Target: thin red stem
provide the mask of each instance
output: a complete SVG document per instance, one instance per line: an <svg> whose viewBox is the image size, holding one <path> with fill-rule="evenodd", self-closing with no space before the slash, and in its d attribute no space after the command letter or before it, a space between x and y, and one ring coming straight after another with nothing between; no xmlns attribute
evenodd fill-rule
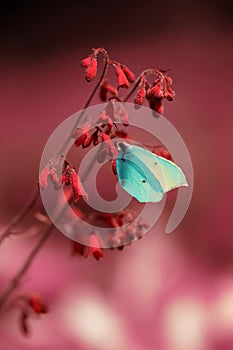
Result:
<svg viewBox="0 0 233 350"><path fill-rule="evenodd" d="M39 197L40 192L38 187L36 187L36 188L29 199L28 200L25 205L16 215L6 227L5 227L0 236L0 246L6 238L11 235L11 233L12 229L18 225L23 219L28 212L33 208L36 202Z"/></svg>
<svg viewBox="0 0 233 350"><path fill-rule="evenodd" d="M55 227L52 222L47 228L34 247L29 254L22 266L9 283L7 287L0 297L0 311L12 293L18 286L22 278L27 271L35 257L49 237ZM11 229L17 225L25 216L29 211L35 204L39 196L39 190L37 187L37 190L19 213L15 217L7 227L3 230L1 237L2 242L10 233ZM96 92L103 81L107 72L108 64L108 54L104 49L100 49L100 52L104 54L105 58L105 64L100 78L97 84L88 99L81 114L72 129L75 130L82 116L87 108L91 102ZM63 215L66 208L66 204L62 209L58 217L58 219ZM68 138L64 144L62 149L64 149L68 142Z"/></svg>

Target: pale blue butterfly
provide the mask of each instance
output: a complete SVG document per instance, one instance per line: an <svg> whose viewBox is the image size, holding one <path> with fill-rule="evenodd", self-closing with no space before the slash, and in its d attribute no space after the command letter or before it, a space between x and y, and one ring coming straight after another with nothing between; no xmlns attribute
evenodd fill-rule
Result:
<svg viewBox="0 0 233 350"><path fill-rule="evenodd" d="M156 155L151 152L140 147L139 146L131 145L125 142L120 142L117 145L118 153L116 160L116 168L119 181L124 190L134 197L140 202L157 202L161 201L165 193L177 187L184 186L188 186L184 172L176 164L162 157Z"/></svg>

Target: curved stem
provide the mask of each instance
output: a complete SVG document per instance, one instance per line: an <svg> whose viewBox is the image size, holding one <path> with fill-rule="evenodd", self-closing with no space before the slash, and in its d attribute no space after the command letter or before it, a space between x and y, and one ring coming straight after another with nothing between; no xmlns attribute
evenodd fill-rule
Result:
<svg viewBox="0 0 233 350"><path fill-rule="evenodd" d="M16 288L17 288L23 276L28 269L31 264L32 261L46 241L48 239L54 228L54 224L50 224L46 231L44 233L41 237L28 256L26 260L20 269L10 282L5 290L2 294L0 298L0 310L1 310L7 300L10 296L14 290Z"/></svg>
<svg viewBox="0 0 233 350"><path fill-rule="evenodd" d="M99 80L93 90L86 102L83 109L81 113L75 122L69 136L67 138L63 145L59 151L58 154L62 154L65 148L69 142L70 140L70 135L77 129L78 125L86 110L90 104L93 98L104 79L106 75L108 69L109 63L109 57L107 51L102 48L98 50L100 51L99 52L103 54L105 58L105 61L103 70Z"/></svg>
<svg viewBox="0 0 233 350"><path fill-rule="evenodd" d="M143 71L142 72L137 79L133 87L130 92L129 92L123 100L123 102L126 102L132 95L133 94L140 83L142 78L144 77L142 76L153 75L158 75L160 73L158 69L147 69Z"/></svg>
<svg viewBox="0 0 233 350"><path fill-rule="evenodd" d="M28 200L25 205L16 215L6 227L5 227L0 236L0 245L2 244L5 239L9 236L10 236L12 229L20 223L28 212L33 208L36 202L39 197L40 192L38 186L34 191L31 196Z"/></svg>

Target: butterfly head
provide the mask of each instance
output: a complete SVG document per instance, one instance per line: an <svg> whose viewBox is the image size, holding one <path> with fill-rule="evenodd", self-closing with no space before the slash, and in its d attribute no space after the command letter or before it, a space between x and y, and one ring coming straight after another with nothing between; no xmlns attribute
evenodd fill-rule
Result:
<svg viewBox="0 0 233 350"><path fill-rule="evenodd" d="M117 142L117 148L118 152L121 152L122 153L126 151L130 145L125 142Z"/></svg>

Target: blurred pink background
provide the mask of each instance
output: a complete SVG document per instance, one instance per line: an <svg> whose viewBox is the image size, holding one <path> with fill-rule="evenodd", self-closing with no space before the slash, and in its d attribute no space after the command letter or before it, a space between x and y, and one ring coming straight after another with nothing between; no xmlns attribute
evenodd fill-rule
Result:
<svg viewBox="0 0 233 350"><path fill-rule="evenodd" d="M207 1L202 3L168 2L143 4L139 3L129 4L116 3L112 9L104 4L94 9L83 4L83 9L71 1L69 5L54 6L17 4L11 9L6 6L2 15L5 19L2 23L0 68L1 158L1 203L0 218L2 227L20 209L35 185L42 150L51 133L65 118L81 109L93 85L85 83L79 61L87 55L92 47L103 45L109 52L111 57L127 64L137 73L148 67L171 68L177 97L173 103L165 103L165 115L181 134L191 154L194 169L195 183L192 203L181 225L170 235L164 234L165 216L157 228L147 233L143 239L121 251L107 251L101 261L70 256L70 241L61 234L55 232L37 257L21 284L18 293L36 291L42 293L49 305L50 311L47 315L30 320L31 337L25 339L20 332L18 323L19 311L15 308L6 309L0 318L0 349L80 350L229 350L233 349L233 291L232 184L232 139L233 135L232 102L233 57L231 11L230 2L212 3ZM7 240L0 248L0 291L20 266L38 237L29 235Z"/></svg>

